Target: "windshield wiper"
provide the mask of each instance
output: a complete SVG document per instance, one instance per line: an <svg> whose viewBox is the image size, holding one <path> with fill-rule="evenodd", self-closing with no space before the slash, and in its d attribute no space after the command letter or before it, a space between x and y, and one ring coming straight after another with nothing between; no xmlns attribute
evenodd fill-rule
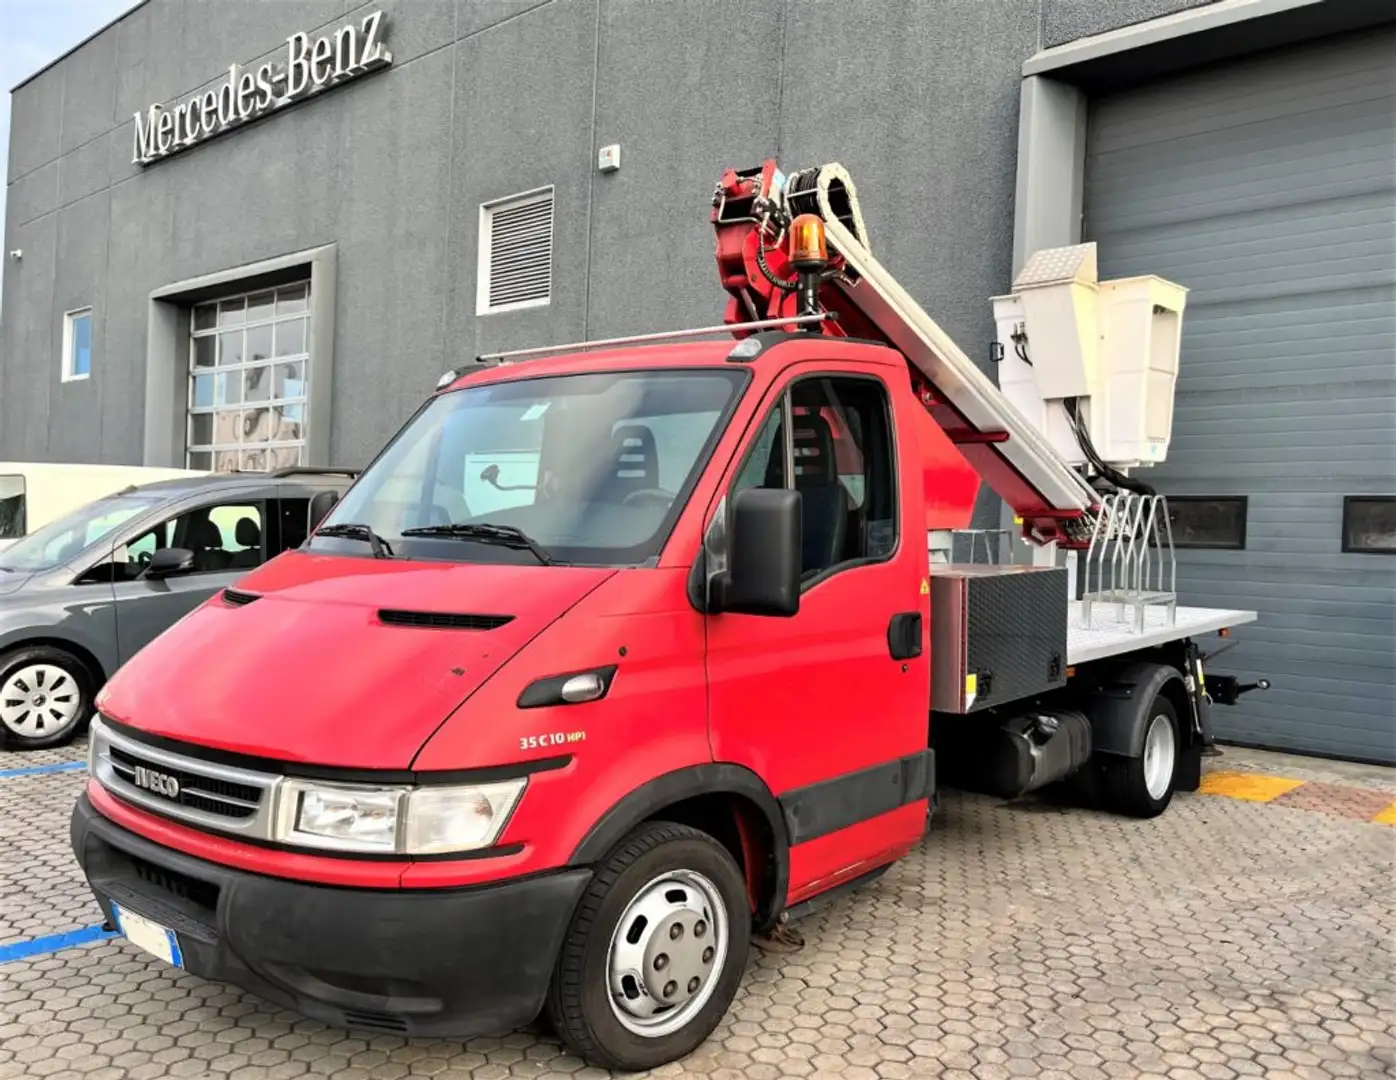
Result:
<svg viewBox="0 0 1396 1080"><path fill-rule="evenodd" d="M409 528L402 530L403 537L415 536L455 538L528 550L544 565L553 565L554 559L545 549L520 529L514 526L485 523L472 524L461 523L457 524L441 524Z"/></svg>
<svg viewBox="0 0 1396 1080"><path fill-rule="evenodd" d="M318 529L313 535L360 540L370 544L374 558L389 558L394 555L390 544L365 524L357 523L336 523Z"/></svg>

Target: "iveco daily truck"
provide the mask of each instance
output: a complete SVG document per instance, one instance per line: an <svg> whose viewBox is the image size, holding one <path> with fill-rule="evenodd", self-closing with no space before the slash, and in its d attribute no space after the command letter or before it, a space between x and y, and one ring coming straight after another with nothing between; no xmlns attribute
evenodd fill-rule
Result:
<svg viewBox="0 0 1396 1080"><path fill-rule="evenodd" d="M1005 365L1025 355L1042 376L1080 362L1087 374L1072 395L1048 394L1052 423L1035 421L977 368L871 256L851 179L836 165L785 174L773 164L723 175L712 209L721 282L731 298L723 327L482 358L443 383L302 544L219 593L135 656L102 691L91 734L90 779L72 818L72 845L109 923L163 960L338 1026L409 1035L462 1037L524 1025L544 1012L566 1043L598 1066L639 1070L679 1058L703 1042L735 998L752 938L879 874L922 841L939 776L959 758L968 784L1009 797L1073 777L1109 810L1148 819L1197 781L1211 707L1246 688L1203 672L1196 636L1250 621L1254 614L1180 607L1167 579L1166 508L1118 465L1061 440L1067 419L1081 447L1125 438L1137 395L1171 396L1178 290L1145 283L1142 308L1112 301L1081 253L1053 254L1007 299ZM1033 564L960 566L932 560L933 538L967 525L981 478L1015 509ZM1072 312L1097 303L1102 327L1078 335L1039 287L1065 289ZM1107 346L1163 370L1163 380L1114 379Z"/></svg>

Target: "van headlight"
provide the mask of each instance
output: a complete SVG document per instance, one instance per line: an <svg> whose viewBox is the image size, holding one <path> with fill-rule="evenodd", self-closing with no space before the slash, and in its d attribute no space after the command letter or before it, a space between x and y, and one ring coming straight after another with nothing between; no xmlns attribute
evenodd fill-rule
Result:
<svg viewBox="0 0 1396 1080"><path fill-rule="evenodd" d="M279 786L275 840L288 844L348 852L417 855L470 851L490 846L496 841L526 786L525 777L511 780L474 785L390 786L364 786L286 779Z"/></svg>

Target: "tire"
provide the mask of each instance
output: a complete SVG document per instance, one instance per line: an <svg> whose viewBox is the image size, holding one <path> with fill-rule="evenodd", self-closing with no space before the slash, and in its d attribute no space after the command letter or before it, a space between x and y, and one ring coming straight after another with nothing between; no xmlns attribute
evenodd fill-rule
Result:
<svg viewBox="0 0 1396 1080"><path fill-rule="evenodd" d="M556 1032L573 1052L595 1066L620 1071L641 1071L685 1057L705 1041L729 1008L743 976L750 944L751 914L743 876L729 852L710 835L684 825L656 822L640 826L622 841L600 866L574 913L549 989L545 1011ZM679 1002L663 1009L666 992Z"/></svg>
<svg viewBox="0 0 1396 1080"><path fill-rule="evenodd" d="M86 664L67 651L51 646L29 646L16 649L0 656L0 744L11 750L39 750L63 745L71 741L87 726L91 715L95 681Z"/></svg>
<svg viewBox="0 0 1396 1080"><path fill-rule="evenodd" d="M1170 701L1161 694L1150 704L1140 756L1130 758L1107 756L1102 761L1102 792L1106 808L1114 812L1143 819L1156 817L1167 808L1176 789L1180 761L1183 754L1176 711Z"/></svg>

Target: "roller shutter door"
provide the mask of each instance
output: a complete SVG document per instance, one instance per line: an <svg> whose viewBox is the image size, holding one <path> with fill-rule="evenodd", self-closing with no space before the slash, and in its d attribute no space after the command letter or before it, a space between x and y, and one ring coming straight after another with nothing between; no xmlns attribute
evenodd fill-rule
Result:
<svg viewBox="0 0 1396 1080"><path fill-rule="evenodd" d="M1248 696L1238 708L1215 710L1219 735L1245 744L1396 763L1396 555L1343 551L1344 496L1396 494L1396 29L1389 27L1231 62L1092 101L1089 121L1083 232L1098 243L1102 278L1152 272L1189 286L1170 460L1145 474L1166 495L1248 496L1243 550L1180 550L1179 573L1184 602L1257 609L1261 621L1238 632L1239 644L1215 665L1247 678L1269 677L1273 690Z"/></svg>

